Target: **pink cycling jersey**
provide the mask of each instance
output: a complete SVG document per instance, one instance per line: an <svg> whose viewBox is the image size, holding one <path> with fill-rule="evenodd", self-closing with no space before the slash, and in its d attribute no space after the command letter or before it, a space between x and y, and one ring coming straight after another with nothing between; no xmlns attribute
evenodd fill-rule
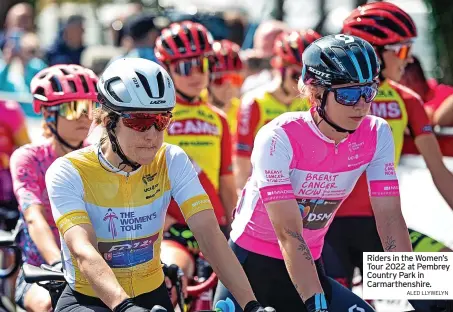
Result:
<svg viewBox="0 0 453 312"><path fill-rule="evenodd" d="M45 174L50 165L54 162L57 157L49 140L43 143L37 144L28 144L21 147L12 154L10 163L14 189L14 192L18 201L21 214L21 218L23 218L23 214L31 205L43 205L45 218L51 229L58 245L60 241L59 233L52 215L49 199L45 182ZM39 266L45 262L31 238L28 231L27 227L25 227L21 241L23 252L24 261L33 265Z"/></svg>
<svg viewBox="0 0 453 312"><path fill-rule="evenodd" d="M384 119L367 115L356 131L338 144L321 133L312 118L313 109L307 112L286 113L278 117L261 129L257 134L251 159L253 172L241 195L232 226L231 239L242 248L255 253L279 259L283 259L276 235L264 204L285 200L296 200L303 218L302 234L315 260L319 258L324 244L324 237L339 205L350 193L361 174L366 170L369 188L371 197L399 196L399 189L394 167L394 145L390 127Z"/></svg>

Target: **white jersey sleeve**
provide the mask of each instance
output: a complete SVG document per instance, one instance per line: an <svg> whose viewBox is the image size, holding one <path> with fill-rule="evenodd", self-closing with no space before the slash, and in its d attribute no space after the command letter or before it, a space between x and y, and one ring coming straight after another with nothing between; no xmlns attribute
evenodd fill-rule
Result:
<svg viewBox="0 0 453 312"><path fill-rule="evenodd" d="M380 118L377 118L376 123L376 127L378 127L377 134L376 150L373 158L366 170L370 196L376 197L393 196L399 196L399 187L394 165L395 151L394 141L390 127L386 121Z"/></svg>
<svg viewBox="0 0 453 312"><path fill-rule="evenodd" d="M83 224L91 224L86 208L84 200L84 190L82 181L78 171L73 166L69 160L60 156L48 169L45 178L46 182L46 186L54 219L62 236L67 230L76 225Z"/></svg>
<svg viewBox="0 0 453 312"><path fill-rule="evenodd" d="M256 181L260 196L264 203L267 203L276 201L294 199L295 195L290 180L290 167L293 157L293 150L288 137L282 128L274 127L267 125L259 130L255 139L251 160L253 169L252 173L254 181Z"/></svg>
<svg viewBox="0 0 453 312"><path fill-rule="evenodd" d="M199 180L198 175L193 166L187 154L179 147L175 145L167 145L167 153L169 176L171 184L171 195L177 203L186 220L197 213L204 210L213 209L209 198Z"/></svg>

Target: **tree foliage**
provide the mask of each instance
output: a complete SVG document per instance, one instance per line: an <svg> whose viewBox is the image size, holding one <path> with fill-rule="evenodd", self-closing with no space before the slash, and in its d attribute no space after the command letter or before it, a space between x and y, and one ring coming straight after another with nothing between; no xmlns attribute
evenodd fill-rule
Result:
<svg viewBox="0 0 453 312"><path fill-rule="evenodd" d="M431 12L430 17L432 25L432 36L435 47L435 60L438 61L434 70L434 74L441 82L449 84L453 84L453 17L453 1L449 0L424 0Z"/></svg>

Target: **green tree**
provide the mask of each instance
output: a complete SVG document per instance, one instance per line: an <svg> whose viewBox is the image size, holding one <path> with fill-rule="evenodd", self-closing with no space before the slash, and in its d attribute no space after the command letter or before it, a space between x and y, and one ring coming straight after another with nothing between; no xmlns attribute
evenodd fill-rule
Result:
<svg viewBox="0 0 453 312"><path fill-rule="evenodd" d="M432 36L435 47L435 58L437 62L433 73L437 79L447 84L453 84L453 40L452 36L453 28L453 1L449 0L425 0L426 3L431 12L430 17L430 21L432 24Z"/></svg>

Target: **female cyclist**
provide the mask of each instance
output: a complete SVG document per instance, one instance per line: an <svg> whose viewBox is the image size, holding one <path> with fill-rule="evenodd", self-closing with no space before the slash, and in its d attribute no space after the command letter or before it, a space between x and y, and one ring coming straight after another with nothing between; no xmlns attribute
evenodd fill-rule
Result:
<svg viewBox="0 0 453 312"><path fill-rule="evenodd" d="M239 99L241 86L243 82L243 77L242 72L243 68L243 64L239 56L240 46L235 43L228 40L222 40L220 41L214 42L213 47L214 55L211 67L211 77L208 89L208 102L223 110L227 116L227 118L232 136L234 137L237 127L237 117L240 101Z"/></svg>
<svg viewBox="0 0 453 312"><path fill-rule="evenodd" d="M301 90L313 106L308 112L292 112L281 115L262 128L257 135L251 159L253 172L242 193L232 225L230 245L243 266L258 300L273 305L277 311L346 311L356 304L357 311L374 311L370 306L350 291L325 275L320 259L325 234L338 207L351 191L360 175L366 171L370 190L370 197L379 220L382 235L392 241L392 251L411 251L408 232L401 212L397 178L393 170L394 148L390 127L383 119L367 115L372 101L377 94L377 80L379 72L379 65L376 53L370 44L360 38L339 34L320 38L306 48L303 54L303 68L300 82ZM224 297L225 286L219 285L216 299Z"/></svg>
<svg viewBox="0 0 453 312"><path fill-rule="evenodd" d="M165 134L165 142L180 146L187 154L197 171L200 181L207 193L213 205L217 218L218 223L225 228L229 226L233 209L237 199L232 167L232 144L228 123L223 112L219 109L207 103L201 96L202 91L208 87L210 61L213 55L213 42L212 37L208 30L201 24L185 21L180 23L176 23L163 30L156 43L156 57L168 71L175 84L177 101L173 113L173 122ZM169 229L165 232L162 253L162 259L165 264L177 264L189 279L194 275L196 257L199 253L197 242L191 233L175 201L169 206L167 224Z"/></svg>
<svg viewBox="0 0 453 312"><path fill-rule="evenodd" d="M299 97L297 86L297 82L300 76L302 65L301 57L304 50L309 44L321 36L312 30L302 32L291 31L281 33L274 43L274 49L275 55L271 61L273 67L277 73L276 83L272 85L268 84L263 88L259 88L244 95L243 95L238 115L238 125L236 141L235 173L236 183L239 191L241 191L250 175L252 166L250 160L254 143L254 139L259 129L264 125L278 116L286 112L307 110L310 107L308 101Z"/></svg>
<svg viewBox="0 0 453 312"><path fill-rule="evenodd" d="M186 153L178 146L164 143L164 131L169 125L176 102L174 82L163 67L149 60L138 58L124 58L112 62L100 77L97 87L101 109L97 112L95 122L101 126L104 133L99 143L71 153L55 161L45 175L54 218L61 235L65 277L68 283L57 303L56 311L82 311L147 312L155 305L161 305L170 312L173 308L164 284L164 275L160 258L160 251L166 212L172 197L177 202L206 257L211 263L220 279L224 281L247 312L265 312L255 298L243 271L228 245L219 227L211 204Z"/></svg>
<svg viewBox="0 0 453 312"><path fill-rule="evenodd" d="M82 146L87 135L91 123L90 118L97 96L95 85L98 77L90 70L76 65L55 65L39 72L31 81L31 91L34 98L33 102L34 112L44 114L46 141L25 145L15 151L11 157L11 170L15 195L18 201L21 217L25 222L25 226L21 239L24 261L32 265L39 266L44 263L61 267L60 238L51 211L48 194L45 183L45 174L51 164L59 157ZM22 308L28 311L48 311L51 306L50 296L46 290L35 284L27 284L23 277L23 272L20 272L16 283L16 302Z"/></svg>
<svg viewBox="0 0 453 312"><path fill-rule="evenodd" d="M371 106L370 113L386 119L390 126L395 144L395 165L399 163L403 144L404 132L408 128L433 177L433 181L448 204L453 208L453 193L448 185L453 185L453 176L442 162L442 155L420 98L415 92L397 83L402 77L405 67L412 59L410 51L412 43L417 34L415 24L408 14L395 5L385 2L377 2L362 6L354 10L344 22L343 32L363 38L372 44L378 55L381 67L379 91ZM380 225L381 221L368 197L368 189L365 173L360 178L349 197L343 202L326 236L326 252L323 258L328 275L350 288L355 266L362 268L363 252L373 252L382 251L388 244L387 238L381 234ZM410 235L414 251L421 251L420 246L426 251L446 251L446 246L429 238L427 245L425 236L412 230ZM425 311L427 302L415 300L413 305L416 310ZM393 172L393 167L385 171Z"/></svg>

